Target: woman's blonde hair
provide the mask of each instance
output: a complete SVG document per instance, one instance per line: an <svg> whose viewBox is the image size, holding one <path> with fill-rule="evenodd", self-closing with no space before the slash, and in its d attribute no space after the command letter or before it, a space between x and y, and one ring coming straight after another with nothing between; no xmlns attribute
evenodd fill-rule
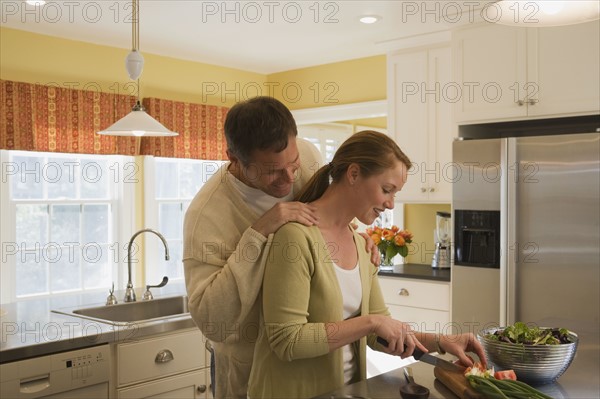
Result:
<svg viewBox="0 0 600 399"><path fill-rule="evenodd" d="M350 137L339 147L330 163L325 165L318 170L300 192L296 196L296 200L302 202L310 202L320 198L332 182L338 182L343 176L350 165L354 163L360 167L360 172L363 177L367 177L381 173L386 169L394 167L397 161L403 163L407 168L411 168L411 162L392 138L382 133L367 130L356 133Z"/></svg>

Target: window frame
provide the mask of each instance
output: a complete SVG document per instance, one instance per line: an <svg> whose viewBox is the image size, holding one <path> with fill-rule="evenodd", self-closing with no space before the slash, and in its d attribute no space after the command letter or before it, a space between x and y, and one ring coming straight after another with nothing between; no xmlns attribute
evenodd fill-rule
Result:
<svg viewBox="0 0 600 399"><path fill-rule="evenodd" d="M182 247L184 238L183 227L186 212L189 205L199 190L206 182L210 178L203 174L199 178L204 180L199 189L189 198L184 198L177 196L159 199L156 195L157 176L156 169L158 162L156 161L165 160L175 163L179 165L183 163L208 162L218 162L223 164L229 161L217 160L206 160L182 158L172 158L148 156L144 156L144 212L145 228L151 228L162 233L160 229L159 211L161 203L180 203L182 207ZM158 270L159 263L164 262L164 258L156 256L155 248L151 245L144 245L144 285L151 284L159 284L161 276L149 276L148 270ZM182 278L174 278L168 275L170 282L177 283L184 283L183 262L181 262L182 274ZM221 165L214 171L218 171ZM173 249L169 247L170 252ZM178 181L178 189L180 188ZM169 241L169 237L165 238Z"/></svg>
<svg viewBox="0 0 600 399"><path fill-rule="evenodd" d="M2 165L2 178L0 182L0 221L0 235L2 266L0 270L1 287L0 303L6 303L37 298L51 298L57 295L72 294L80 294L107 290L111 287L104 287L63 291L53 293L47 291L43 293L20 296L16 295L16 255L7 255L8 244L19 245L16 241L16 209L18 204L38 204L43 205L70 204L74 205L97 204L108 204L111 208L112 217L109 223L111 238L109 245L117 244L117 253L110 256L117 257L118 262L113 262L111 273L116 289L124 285L126 281L126 268L120 265L126 264L126 251L122 244L132 233L135 217L134 211L135 187L140 178L139 174L133 176L132 184L125 184L128 176L123 168L135 162L134 157L115 155L76 154L30 151L8 150L2 149L0 153L0 165ZM12 180L7 172L11 157L20 154L50 158L50 163L55 158L79 160L100 159L104 157L109 157L109 168L116 164L118 165L118 176L113 175L113 179L109 179L109 196L108 200L86 199L33 199L15 200L11 198L12 190Z"/></svg>

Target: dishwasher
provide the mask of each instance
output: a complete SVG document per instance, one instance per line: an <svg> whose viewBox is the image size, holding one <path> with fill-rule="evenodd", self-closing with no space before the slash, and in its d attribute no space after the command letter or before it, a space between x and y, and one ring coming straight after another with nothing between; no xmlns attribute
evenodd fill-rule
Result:
<svg viewBox="0 0 600 399"><path fill-rule="evenodd" d="M1 399L26 398L59 398L96 399L109 397L110 354L109 345L105 344L88 348L42 356L30 359L0 364L0 395Z"/></svg>

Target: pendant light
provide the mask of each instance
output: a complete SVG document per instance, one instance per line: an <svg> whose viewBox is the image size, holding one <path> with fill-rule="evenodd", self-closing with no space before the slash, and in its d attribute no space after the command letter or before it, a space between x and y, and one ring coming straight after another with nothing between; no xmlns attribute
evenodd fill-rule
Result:
<svg viewBox="0 0 600 399"><path fill-rule="evenodd" d="M130 79L136 80L137 90L137 101L130 113L106 129L97 133L102 135L123 136L133 136L138 137L149 136L176 136L179 134L171 131L155 119L146 113L140 101L139 78L142 72L144 63L144 59L142 55L139 51L139 0L132 0L132 50L126 58L125 63L126 69Z"/></svg>
<svg viewBox="0 0 600 399"><path fill-rule="evenodd" d="M593 21L600 18L600 1L596 0L586 0L582 1L576 0L565 1L557 0L500 0L493 3L487 4L482 11L482 16L486 21L505 25L528 27L542 27L559 26L575 24Z"/></svg>

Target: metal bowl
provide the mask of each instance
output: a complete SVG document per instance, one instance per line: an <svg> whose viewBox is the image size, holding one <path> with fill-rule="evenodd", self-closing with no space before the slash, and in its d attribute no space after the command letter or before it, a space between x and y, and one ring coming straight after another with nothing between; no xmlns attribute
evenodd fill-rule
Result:
<svg viewBox="0 0 600 399"><path fill-rule="evenodd" d="M493 364L496 369L500 370L513 369L518 379L529 383L542 384L554 382L565 372L570 365L575 355L578 344L578 338L576 334L569 331L569 337L572 342L567 344L549 345L531 345L513 344L490 339L485 336L505 328L501 327L483 330L478 333L478 338L484 349L489 362Z"/></svg>

